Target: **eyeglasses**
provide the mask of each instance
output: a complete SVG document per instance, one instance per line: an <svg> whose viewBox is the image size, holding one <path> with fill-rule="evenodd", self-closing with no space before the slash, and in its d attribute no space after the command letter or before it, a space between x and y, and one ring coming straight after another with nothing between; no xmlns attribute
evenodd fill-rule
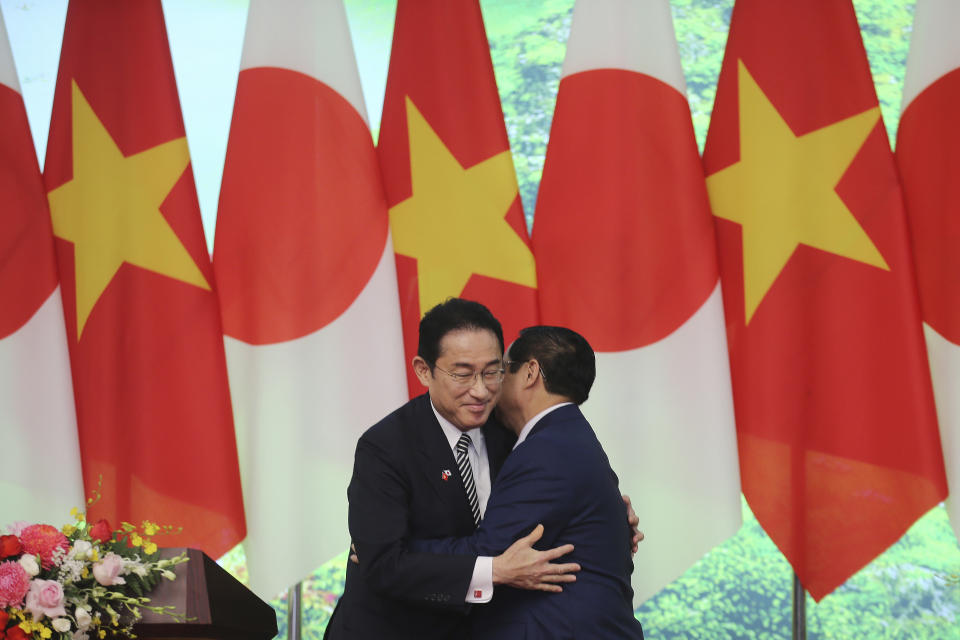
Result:
<svg viewBox="0 0 960 640"><path fill-rule="evenodd" d="M504 377L504 369L490 369L476 372L464 373L451 372L434 365L434 368L442 372L450 377L456 386L465 388L474 386L477 379L481 379L484 385L489 388L494 388L500 385Z"/></svg>
<svg viewBox="0 0 960 640"><path fill-rule="evenodd" d="M520 365L527 361L518 361L504 360L504 366L507 367L511 367L511 368L515 365ZM546 377L544 372L542 366L539 366L539 375L546 381Z"/></svg>

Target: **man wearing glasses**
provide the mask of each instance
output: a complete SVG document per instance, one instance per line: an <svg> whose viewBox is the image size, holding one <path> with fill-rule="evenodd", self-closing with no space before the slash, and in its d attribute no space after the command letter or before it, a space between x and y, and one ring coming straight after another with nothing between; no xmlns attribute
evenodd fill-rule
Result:
<svg viewBox="0 0 960 640"><path fill-rule="evenodd" d="M504 345L501 325L483 304L454 298L430 310L421 320L418 353L413 362L414 371L429 392L409 402L368 430L358 441L353 474L348 490L350 532L360 563L348 562L345 589L327 627L325 638L445 639L467 635L466 615L472 603L489 602L495 584L552 592L561 591L560 584L573 581L579 565L550 563L573 549L570 544L539 552L531 547L544 531L540 527L496 556L415 553L408 550L411 539L462 537L472 534L484 513L493 481L517 437L489 418L498 398L504 375L502 364Z"/></svg>
<svg viewBox="0 0 960 640"><path fill-rule="evenodd" d="M509 348L504 364L506 370L497 410L505 425L519 437L513 451L501 469L482 523L470 537L435 540L415 540L412 549L450 554L493 555L509 547L517 537L539 523L547 530L540 543L548 546L563 541L577 545L568 559L578 561L584 569L559 595L505 588L475 616L472 632L476 640L567 640L585 638L617 640L644 640L641 625L634 617L630 581L633 566L629 552L631 532L623 518L623 508L617 479L596 436L578 407L587 399L596 375L595 354L584 337L564 327L536 326L524 329Z"/></svg>

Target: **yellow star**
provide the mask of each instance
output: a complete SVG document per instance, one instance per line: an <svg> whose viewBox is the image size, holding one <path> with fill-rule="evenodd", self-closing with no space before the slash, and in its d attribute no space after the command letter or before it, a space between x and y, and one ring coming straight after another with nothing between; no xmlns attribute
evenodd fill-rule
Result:
<svg viewBox="0 0 960 640"><path fill-rule="evenodd" d="M72 117L73 179L48 193L54 234L74 244L76 285L77 335L79 339L89 315L98 299L124 262L209 290L210 285L160 211L161 205L190 162L185 138L174 139L128 157L124 156L81 92L77 84L72 82Z"/></svg>
<svg viewBox="0 0 960 640"><path fill-rule="evenodd" d="M880 109L876 107L797 137L740 61L738 66L740 149L740 161L709 176L706 183L714 216L739 223L742 227L745 315L747 323L798 245L802 244L883 269L890 270L870 238L834 190L878 120Z"/></svg>
<svg viewBox="0 0 960 640"><path fill-rule="evenodd" d="M536 288L534 259L529 248L504 218L518 193L510 151L501 152L467 169L463 168L409 98L406 104L409 143L412 196L389 209L395 252L417 259L420 309L423 313L450 296L459 296L473 273Z"/></svg>

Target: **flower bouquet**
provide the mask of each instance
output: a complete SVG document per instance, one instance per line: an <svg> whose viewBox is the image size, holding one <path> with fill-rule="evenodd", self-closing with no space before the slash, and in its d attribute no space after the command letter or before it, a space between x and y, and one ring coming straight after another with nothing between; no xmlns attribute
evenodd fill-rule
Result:
<svg viewBox="0 0 960 640"><path fill-rule="evenodd" d="M140 527L124 522L116 531L103 519L92 524L85 522L85 515L74 509L75 523L59 528L46 524L15 523L7 527L7 535L0 535L0 640L76 640L103 639L109 634L133 637L133 626L145 610L166 614L179 622L186 619L168 607L151 606L148 595L161 579L175 580L174 566L187 561L185 554L170 558L160 558L157 546L151 539L154 534L174 532L172 528L144 521Z"/></svg>

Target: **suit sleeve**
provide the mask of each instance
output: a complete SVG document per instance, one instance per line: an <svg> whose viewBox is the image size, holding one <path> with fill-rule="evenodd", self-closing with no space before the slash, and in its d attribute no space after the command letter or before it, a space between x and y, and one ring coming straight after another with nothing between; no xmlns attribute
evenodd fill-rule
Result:
<svg viewBox="0 0 960 640"><path fill-rule="evenodd" d="M465 599L476 559L476 555L439 555L434 553L414 552L408 549L409 532L410 486L404 475L398 471L390 456L390 448L363 436L357 444L353 476L348 489L350 533L360 561L359 568L368 586L384 597L404 600L423 605L466 610Z"/></svg>
<svg viewBox="0 0 960 640"><path fill-rule="evenodd" d="M509 456L496 480L480 527L470 537L415 540L410 547L418 551L446 554L467 554L483 556L496 556L503 552L517 539L528 534L539 524L544 524L544 535L535 546L543 550L564 543L557 536L569 523L573 515L574 490L577 480L571 473L571 466L561 462L562 458L558 453L521 446Z"/></svg>

